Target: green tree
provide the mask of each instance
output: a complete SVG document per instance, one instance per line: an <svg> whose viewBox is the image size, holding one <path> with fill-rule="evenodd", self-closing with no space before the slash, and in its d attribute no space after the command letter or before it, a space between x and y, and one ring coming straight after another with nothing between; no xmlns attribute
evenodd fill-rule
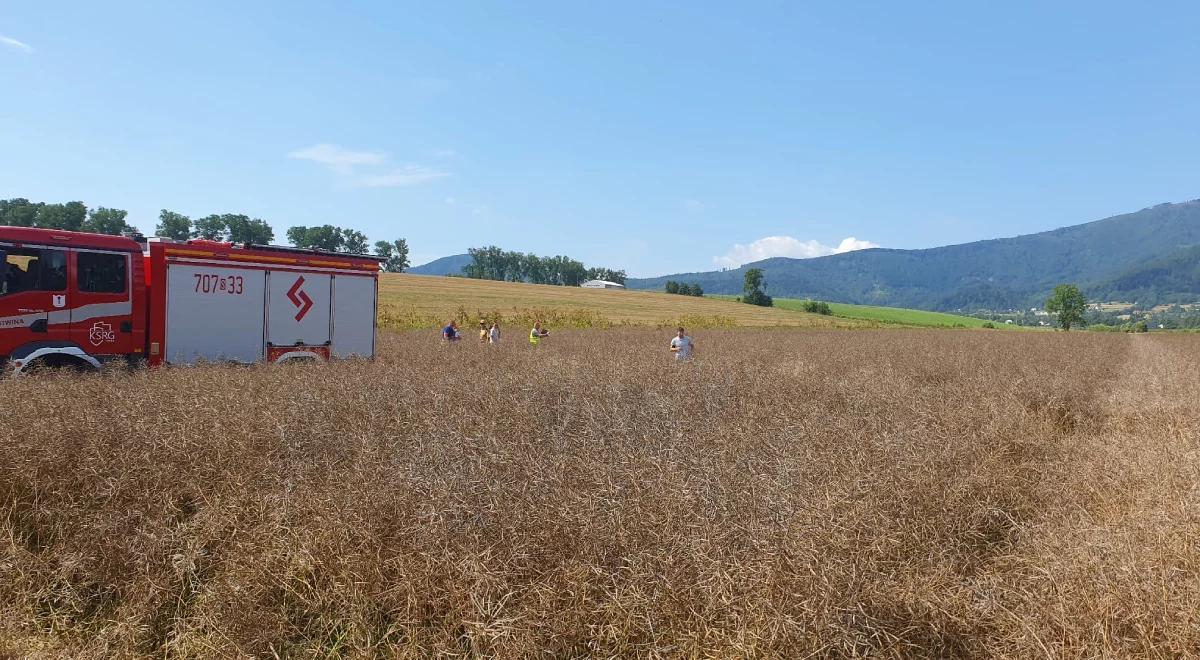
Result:
<svg viewBox="0 0 1200 660"><path fill-rule="evenodd" d="M308 247L308 233L310 228L306 226L292 226L286 232L286 237L289 243L298 248L304 248Z"/></svg>
<svg viewBox="0 0 1200 660"><path fill-rule="evenodd" d="M270 245L274 240L274 233L269 224L262 220L257 218L252 219L245 215L239 214L226 214L222 216L227 232L227 239L231 242L241 244Z"/></svg>
<svg viewBox="0 0 1200 660"><path fill-rule="evenodd" d="M375 254L384 259L382 266L384 271L396 273L402 272L409 267L408 252L408 247L405 239L399 239L392 242L384 241L377 241L375 244Z"/></svg>
<svg viewBox="0 0 1200 660"><path fill-rule="evenodd" d="M503 268L501 264L503 257L503 249L493 245L480 248L469 248L468 253L473 261L463 268L463 273L469 278L494 280L503 279Z"/></svg>
<svg viewBox="0 0 1200 660"><path fill-rule="evenodd" d="M602 267L587 268L586 278L591 279L607 281L625 285L627 275L624 270L618 270Z"/></svg>
<svg viewBox="0 0 1200 660"><path fill-rule="evenodd" d="M41 203L31 203L27 198L14 198L0 201L0 225L24 227L31 227L35 226Z"/></svg>
<svg viewBox="0 0 1200 660"><path fill-rule="evenodd" d="M1058 324L1063 330L1068 331L1074 326L1078 326L1083 324L1086 307L1086 300L1078 287L1072 284L1062 284L1055 287L1054 291L1045 303L1045 310L1052 314L1056 314Z"/></svg>
<svg viewBox="0 0 1200 660"><path fill-rule="evenodd" d="M822 301L815 301L810 299L806 299L801 304L802 310L809 313L824 315L832 315L832 311L828 304Z"/></svg>
<svg viewBox="0 0 1200 660"><path fill-rule="evenodd" d="M87 208L82 202L75 201L64 204L39 204L34 226L42 228L57 229L72 231L81 231L87 218Z"/></svg>
<svg viewBox="0 0 1200 660"><path fill-rule="evenodd" d="M569 286L577 286L590 278L618 278L624 282L625 272L600 268L588 268L583 263L565 256L541 257L536 255L504 250L496 245L468 249L472 261L462 268L462 275L468 278L523 282Z"/></svg>
<svg viewBox="0 0 1200 660"><path fill-rule="evenodd" d="M228 229L225 217L217 214L212 214L196 219L193 223L191 235L194 238L216 241L222 241L226 240Z"/></svg>
<svg viewBox="0 0 1200 660"><path fill-rule="evenodd" d="M668 280L665 285L665 292L669 294L679 294L681 291L681 285L677 282L672 280Z"/></svg>
<svg viewBox="0 0 1200 660"><path fill-rule="evenodd" d="M472 257L472 262L463 268L464 275L470 278L503 281L526 281L525 272L528 261L526 256L518 252L506 251L495 245L478 248L470 248L467 253ZM543 260L539 260L539 265L543 265Z"/></svg>
<svg viewBox="0 0 1200 660"><path fill-rule="evenodd" d="M744 276L744 281L742 302L756 305L769 307L773 305L773 299L762 290L765 285L763 270L757 268L752 268L747 270Z"/></svg>
<svg viewBox="0 0 1200 660"><path fill-rule="evenodd" d="M297 226L289 228L287 232L287 238L295 247L309 249L321 250L333 252L340 251L343 247L345 238L343 232L340 228L330 225L322 225L314 227Z"/></svg>
<svg viewBox="0 0 1200 660"><path fill-rule="evenodd" d="M368 237L364 234L358 231L351 229L342 229L342 244L340 249L345 252L356 254L367 254L369 251L369 244Z"/></svg>
<svg viewBox="0 0 1200 660"><path fill-rule="evenodd" d="M525 255L516 251L505 251L503 261L505 280L513 282L525 282L523 265Z"/></svg>
<svg viewBox="0 0 1200 660"><path fill-rule="evenodd" d="M134 229L124 221L128 211L103 207L100 207L89 212L82 228L85 231L114 235L125 235L133 233Z"/></svg>
<svg viewBox="0 0 1200 660"><path fill-rule="evenodd" d="M580 262L565 256L559 255L543 259L548 275L548 283L566 286L577 286L586 280L587 268Z"/></svg>
<svg viewBox="0 0 1200 660"><path fill-rule="evenodd" d="M175 240L184 241L190 237L192 225L191 219L187 216L164 209L161 209L159 217L159 222L155 229L155 234L158 236Z"/></svg>
<svg viewBox="0 0 1200 660"><path fill-rule="evenodd" d="M700 284L696 283L692 283L690 290L692 296L698 297L702 297L704 294L703 290Z"/></svg>
<svg viewBox="0 0 1200 660"><path fill-rule="evenodd" d="M546 283L546 272L541 258L532 252L527 254L521 254L519 265L522 281L531 283L542 284Z"/></svg>

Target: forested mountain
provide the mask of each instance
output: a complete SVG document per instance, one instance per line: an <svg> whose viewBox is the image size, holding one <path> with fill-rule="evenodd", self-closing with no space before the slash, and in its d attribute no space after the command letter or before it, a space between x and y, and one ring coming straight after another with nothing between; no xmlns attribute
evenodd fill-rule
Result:
<svg viewBox="0 0 1200 660"><path fill-rule="evenodd" d="M460 254L440 258L425 264L407 269L409 273L425 275L436 275L440 276L451 275L462 275L462 268L472 263L472 258L467 254Z"/></svg>
<svg viewBox="0 0 1200 660"><path fill-rule="evenodd" d="M1035 234L920 250L870 249L811 259L772 258L726 271L682 274L627 281L629 288L661 289L668 279L699 283L707 293L735 294L741 290L745 269L760 268L765 272L769 293L774 296L809 298L840 302L945 310L1006 309L1040 305L1056 284L1070 282L1090 291L1111 287L1149 286L1181 286L1187 276L1188 254L1179 250L1200 245L1200 199L1184 203L1163 204L1137 212ZM1155 266L1155 260L1168 259L1174 254L1179 262ZM1188 292L1160 290L1159 295Z"/></svg>
<svg viewBox="0 0 1200 660"><path fill-rule="evenodd" d="M1200 245L1179 249L1166 255L1132 267L1118 276L1089 288L1086 292L1091 298L1098 300L1118 300L1138 303L1139 308L1167 303L1188 303L1200 301Z"/></svg>

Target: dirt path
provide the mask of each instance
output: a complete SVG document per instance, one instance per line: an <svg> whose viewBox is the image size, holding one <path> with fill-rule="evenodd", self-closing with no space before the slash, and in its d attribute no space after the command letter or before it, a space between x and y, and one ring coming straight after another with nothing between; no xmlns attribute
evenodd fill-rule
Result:
<svg viewBox="0 0 1200 660"><path fill-rule="evenodd" d="M1175 370L1189 361L1186 352L1180 346L1173 346L1170 337L1151 335L1130 335L1128 339L1132 346L1121 370L1122 375L1118 378L1108 399L1110 404L1124 414L1134 414L1147 411L1178 400L1179 389L1187 384Z"/></svg>

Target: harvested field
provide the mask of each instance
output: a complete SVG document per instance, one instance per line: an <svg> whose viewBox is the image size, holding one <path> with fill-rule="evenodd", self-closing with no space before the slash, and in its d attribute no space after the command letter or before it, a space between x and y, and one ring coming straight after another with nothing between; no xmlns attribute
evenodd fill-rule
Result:
<svg viewBox="0 0 1200 660"><path fill-rule="evenodd" d="M868 320L836 318L776 308L759 307L726 300L633 290L603 290L459 278L384 273L380 279L380 326L395 329L439 328L452 318L469 326L481 318L498 319L508 325L529 327L538 319L557 327L586 328L633 327L673 327L682 323L692 328L775 327L834 328L861 328L881 325Z"/></svg>
<svg viewBox="0 0 1200 660"><path fill-rule="evenodd" d="M714 330L696 333L698 360L677 366L666 357L666 335L646 329L556 333L537 351L515 340L493 351L470 342L441 347L431 332L385 335L377 363L255 368L213 367L0 381L0 652L17 656L210 655L579 656L1200 656L1200 341L1191 336L922 331L808 332Z"/></svg>

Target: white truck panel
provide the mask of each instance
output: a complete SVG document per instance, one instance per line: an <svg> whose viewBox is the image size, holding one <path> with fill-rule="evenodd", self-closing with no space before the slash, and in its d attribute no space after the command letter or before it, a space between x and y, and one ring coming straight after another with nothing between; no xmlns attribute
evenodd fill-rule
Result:
<svg viewBox="0 0 1200 660"><path fill-rule="evenodd" d="M335 275L333 279L333 328L332 353L334 357L342 358L354 356L365 357L374 357L376 302L376 283L373 277L365 276Z"/></svg>
<svg viewBox="0 0 1200 660"><path fill-rule="evenodd" d="M263 309L266 292L264 271L229 267L215 267L174 264L168 266L167 279L165 344L163 348L166 362L173 364L190 364L199 360L253 362L262 360L264 356L264 318Z"/></svg>
<svg viewBox="0 0 1200 660"><path fill-rule="evenodd" d="M267 341L274 346L291 346L301 344L320 347L330 340L331 275L320 273L305 273L277 270L271 272L268 278L267 321Z"/></svg>

